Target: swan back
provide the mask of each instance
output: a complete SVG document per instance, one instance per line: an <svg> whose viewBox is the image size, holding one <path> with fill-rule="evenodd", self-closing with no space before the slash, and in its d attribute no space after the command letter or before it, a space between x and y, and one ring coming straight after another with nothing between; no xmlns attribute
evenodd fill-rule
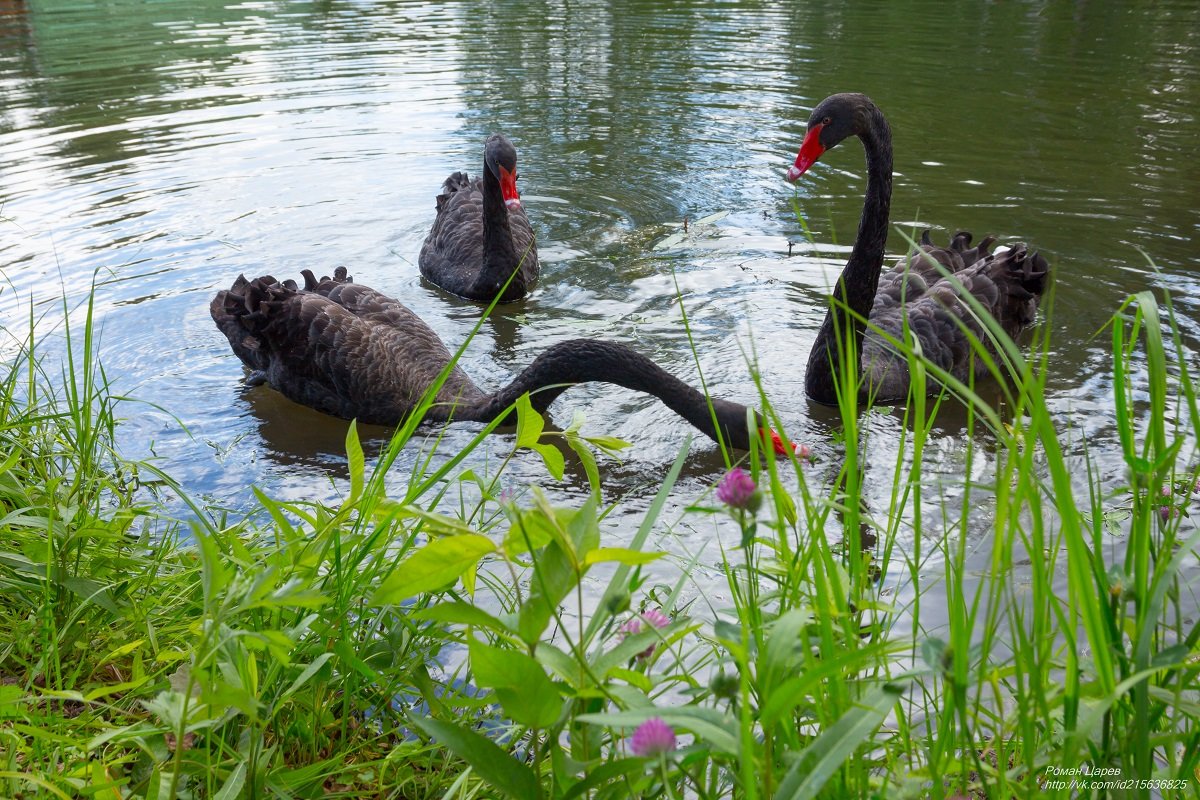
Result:
<svg viewBox="0 0 1200 800"><path fill-rule="evenodd" d="M971 295L1011 338L1034 322L1040 298L1046 288L1050 270L1045 258L1021 242L996 255L989 252L995 237L987 237L975 248L969 247L971 235L962 231L953 238L950 248L936 248L925 237L914 254L883 275L869 319L871 326L864 337L862 358L865 384L878 402L902 400L907 396L910 379L907 362L875 328L903 341L904 317L927 359L962 381L987 374L986 366L972 355L972 337L981 341L993 355L996 351L979 320L963 299L963 294Z"/></svg>
<svg viewBox="0 0 1200 800"><path fill-rule="evenodd" d="M431 328L403 305L367 287L353 284L343 267L331 278L317 279L307 270L303 289L291 280L281 283L267 275L249 282L241 275L229 290L220 291L209 306L211 315L241 361L289 399L342 418L357 418L366 423L395 424L407 417L450 360L450 353ZM438 402L475 402L481 393L462 371L454 368L439 392Z"/></svg>

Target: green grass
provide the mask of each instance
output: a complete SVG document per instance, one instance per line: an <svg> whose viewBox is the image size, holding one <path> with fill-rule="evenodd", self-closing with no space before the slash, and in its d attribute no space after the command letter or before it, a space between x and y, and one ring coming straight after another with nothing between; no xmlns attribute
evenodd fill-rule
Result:
<svg viewBox="0 0 1200 800"><path fill-rule="evenodd" d="M1127 476L1109 480L1046 403L1047 341L1023 350L998 336L996 371L1010 374L1000 409L907 352L917 387L934 377L950 387L943 396L911 398L894 466L881 465L855 402L841 406L840 461L811 465L758 448L742 462L764 495L757 513L726 509L709 493L673 517L664 510L689 451L683 447L626 547L604 542L611 506L596 453L621 449L613 439L547 431L524 403L512 449L535 448L546 461L550 483L562 475L561 442L581 454L593 492L575 508L556 505L537 487L516 501L498 493L506 460L484 476L461 465L494 425L458 454L428 450L399 496L386 493L382 479L401 448L418 446L409 423L371 466L349 429L349 493L340 507L281 502L258 492L256 512L241 520L196 503L186 524L168 517L155 492L189 493L150 464L128 464L115 453L120 406L96 358L89 307L61 368L43 363L33 335L0 379L0 627L10 633L0 644L0 797L115 797L678 798L1195 797L1200 753L1195 596L1188 583L1196 556L1197 394L1168 298L1143 291L1118 309L1111 324L1113 404ZM922 479L938 405L954 402L969 409L965 475L983 475L953 497ZM650 537L685 525L714 533L707 552L684 556L646 551ZM631 732L656 716L678 733L678 750L645 758L632 752ZM696 569L719 558L723 605L696 594ZM636 611L665 611L669 624L627 629ZM1120 771L1103 779L1070 773L1083 765ZM778 431L784 427L763 393L761 408ZM842 375L843 395L853 397L855 375ZM1118 778L1133 788L1100 789Z"/></svg>

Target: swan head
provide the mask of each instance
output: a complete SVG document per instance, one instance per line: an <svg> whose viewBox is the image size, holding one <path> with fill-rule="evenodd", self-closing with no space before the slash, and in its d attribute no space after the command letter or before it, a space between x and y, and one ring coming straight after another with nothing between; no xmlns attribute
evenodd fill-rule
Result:
<svg viewBox="0 0 1200 800"><path fill-rule="evenodd" d="M854 93L841 93L828 97L816 106L809 118L806 134L795 162L787 171L788 181L795 181L802 175L827 151L851 135L861 135L870 128L872 116L877 110L873 102L865 95Z"/></svg>
<svg viewBox="0 0 1200 800"><path fill-rule="evenodd" d="M515 148L509 140L501 134L492 134L485 142L485 166L498 181L505 204L511 211L521 208L520 198L516 185L517 175L517 157Z"/></svg>

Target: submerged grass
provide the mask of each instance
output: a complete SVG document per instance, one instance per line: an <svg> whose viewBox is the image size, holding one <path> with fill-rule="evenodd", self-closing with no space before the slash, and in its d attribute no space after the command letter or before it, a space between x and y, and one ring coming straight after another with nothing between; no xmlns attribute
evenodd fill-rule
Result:
<svg viewBox="0 0 1200 800"><path fill-rule="evenodd" d="M519 403L515 448L534 447L561 478L563 441L583 459L593 491L578 507L557 506L537 488L515 500L497 492L505 462L486 476L460 467L494 425L486 427L462 453L439 454L435 440L398 497L389 495L382 478L417 430L407 423L370 470L352 425L346 441L351 484L341 506L280 502L256 490L257 512L241 520L197 504L186 523L168 517L154 492L187 493L151 465L126 463L116 451L118 406L96 358L90 310L59 374L49 374L32 335L0 381L0 626L11 633L0 645L0 796L525 798L1194 797L1200 756L1196 605L1189 583L1200 538L1192 516L1200 423L1194 382L1168 299L1144 292L1130 298L1111 320L1113 401L1127 477L1104 479L1092 457L1064 447L1070 420L1053 418L1044 393L1048 343L1036 342L1032 359L998 336L996 370L1011 373L1003 410L937 372L903 341L915 383L894 465L880 464L855 401L842 403L840 464L817 466L758 447L744 462L759 494L736 508L702 496L675 521L663 512L689 450L683 447L631 540L619 548L601 541L608 506L593 450L612 452L622 443L578 431L548 432L527 403ZM957 502L926 481L926 451L938 406L958 401L968 408L967 481ZM644 549L650 536L681 524L710 526L719 545L725 606L690 589L701 554L680 563ZM882 475L888 489L882 508L867 487ZM843 397L856 396L854 371L843 368ZM775 429L784 427L763 392L761 407ZM949 388L927 399L922 388L934 379Z"/></svg>

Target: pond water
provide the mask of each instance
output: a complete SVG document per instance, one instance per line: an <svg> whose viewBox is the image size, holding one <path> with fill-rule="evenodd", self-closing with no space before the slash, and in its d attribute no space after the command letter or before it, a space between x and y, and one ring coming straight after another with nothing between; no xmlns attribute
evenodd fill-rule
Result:
<svg viewBox="0 0 1200 800"><path fill-rule="evenodd" d="M457 348L481 312L423 282L415 264L443 178L461 168L477 174L487 133L504 131L519 149L522 193L544 261L540 288L483 324L462 363L482 386L498 387L556 340L593 335L630 343L685 380L699 382L678 306L682 296L705 380L713 394L753 405L757 399L743 353L755 347L765 387L794 439L809 444L826 467L837 459L835 415L804 400L802 378L806 357L857 222L865 180L861 148L853 141L831 153L794 189L783 181L813 104L836 90L870 94L892 121L896 151L893 221L929 220L941 236L960 228L1031 242L1056 269L1055 313L1050 319L1049 402L1076 426L1073 441L1115 475L1122 471L1111 409L1106 335L1095 336L1128 293L1156 286L1173 291L1188 348L1200 340L1200 4L1165 0L1145 9L1095 2L946 3L916 0L880 4L723 2L498 2L138 0L0 0L0 323L17 331L32 309L46 332L61 321L63 292L77 304L96 275L103 362L119 392L150 402L126 405L122 444L131 457L154 457L191 492L237 509L249 506L251 484L284 498L334 499L339 491L346 426L243 383L244 371L208 317L208 300L241 273L285 277L347 265L356 279L399 298ZM630 495L607 529L627 537L691 429L654 400L619 389L586 387L569 391L552 409L560 425L583 409L589 430L634 442L623 462L602 461L607 498ZM685 505L719 478L724 466L713 444L699 437L676 496ZM965 444L961 415L949 414L938 426L929 464L954 482ZM877 413L868 422L874 468L887 485L902 422ZM558 497L587 491L580 469L553 485L534 453L519 453L509 482L550 484ZM461 425L448 429L441 447L455 453L478 429ZM512 449L509 433L493 436L474 464ZM683 528L683 550L701 547L712 532ZM418 454L415 444L402 456L393 480L402 484ZM791 207L798 198L818 247L810 246Z"/></svg>

